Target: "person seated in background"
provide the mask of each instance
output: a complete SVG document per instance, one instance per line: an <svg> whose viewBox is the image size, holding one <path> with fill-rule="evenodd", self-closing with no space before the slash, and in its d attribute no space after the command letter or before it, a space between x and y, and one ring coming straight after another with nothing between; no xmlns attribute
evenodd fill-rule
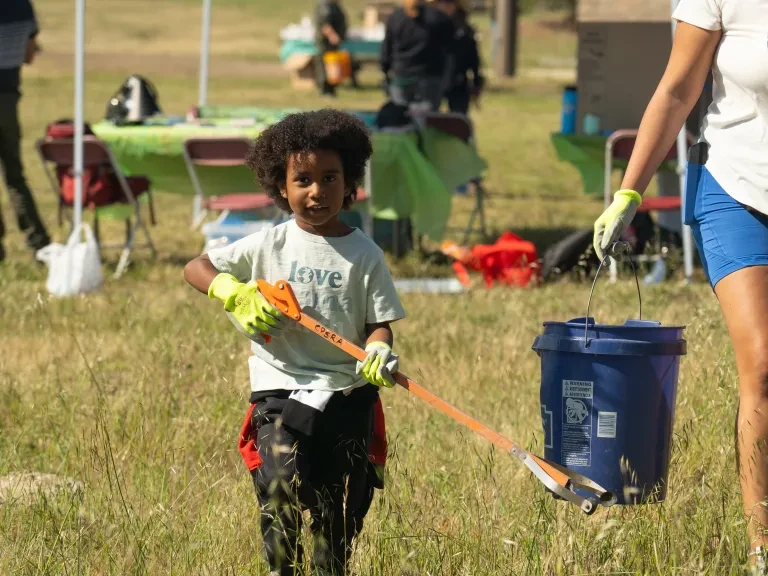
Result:
<svg viewBox="0 0 768 576"><path fill-rule="evenodd" d="M416 106L427 110L438 111L443 95L443 82L445 75L446 57L454 36L454 26L450 19L442 12L431 5L427 5L421 0L403 0L402 6L394 11L387 21L385 36L382 46L380 61L385 83L390 97L395 104L403 106Z"/></svg>
<svg viewBox="0 0 768 576"><path fill-rule="evenodd" d="M346 15L338 0L317 0L315 19L316 37L318 52L315 62L316 70L316 80L321 96L332 97L336 96L335 86L328 82L324 59L326 52L338 50L346 38L347 28L347 22Z"/></svg>
<svg viewBox="0 0 768 576"><path fill-rule="evenodd" d="M445 95L450 112L467 115L471 100L477 102L484 86L484 78L482 74L478 45L476 39L476 32L469 22L469 12L465 6L466 0L443 1L437 4L454 22L455 34L448 60L446 76ZM471 85L468 75L471 71L472 76Z"/></svg>

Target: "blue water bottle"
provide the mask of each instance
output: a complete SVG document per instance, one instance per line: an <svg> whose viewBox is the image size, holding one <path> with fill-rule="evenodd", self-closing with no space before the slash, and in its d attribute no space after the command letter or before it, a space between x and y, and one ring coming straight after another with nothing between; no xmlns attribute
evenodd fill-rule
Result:
<svg viewBox="0 0 768 576"><path fill-rule="evenodd" d="M561 133L564 134L574 134L576 130L577 110L577 90L576 86L568 86L564 88L562 100Z"/></svg>

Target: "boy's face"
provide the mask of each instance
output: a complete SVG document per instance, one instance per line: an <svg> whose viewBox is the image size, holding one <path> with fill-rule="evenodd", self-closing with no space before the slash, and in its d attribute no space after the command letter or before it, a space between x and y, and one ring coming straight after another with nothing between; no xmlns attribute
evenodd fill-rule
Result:
<svg viewBox="0 0 768 576"><path fill-rule="evenodd" d="M308 232L321 235L333 235L348 230L337 216L343 206L345 197L350 193L345 186L343 167L340 157L336 151L319 149L290 155L287 162L286 181L284 187L280 190L282 197L286 199L295 216L298 225Z"/></svg>

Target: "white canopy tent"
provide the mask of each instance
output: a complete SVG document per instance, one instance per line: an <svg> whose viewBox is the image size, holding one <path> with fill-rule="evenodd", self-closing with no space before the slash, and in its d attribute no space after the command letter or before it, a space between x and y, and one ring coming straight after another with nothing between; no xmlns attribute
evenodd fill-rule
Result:
<svg viewBox="0 0 768 576"><path fill-rule="evenodd" d="M203 0L202 5L202 31L199 78L199 90L198 105L202 107L207 104L207 93L208 69L210 50L211 11L212 0Z"/></svg>
<svg viewBox="0 0 768 576"><path fill-rule="evenodd" d="M74 199L73 231L78 234L82 220L83 135L84 115L84 66L85 50L84 41L86 0L75 0L75 79L74 118L75 122L74 153L75 194ZM199 81L198 105L203 106L207 103L208 68L210 51L211 11L212 0L202 0L202 30ZM686 165L687 151L686 130L684 125L677 138L678 173L680 180L680 192L684 203L685 195ZM690 281L693 271L693 243L690 228L682 224L685 280ZM671 9L673 14L680 0L671 0ZM366 187L370 194L370 170L367 170L367 178ZM672 35L676 31L676 21L671 19Z"/></svg>
<svg viewBox="0 0 768 576"><path fill-rule="evenodd" d="M73 168L75 180L73 227L74 233L78 233L82 220L82 202L83 146L84 106L84 97L85 23L85 16L86 0L75 0L75 66L74 121L75 125L74 138L74 164ZM203 0L202 40L199 87L199 105L205 105L207 100L207 87L208 65L210 46L210 32L211 0Z"/></svg>
<svg viewBox="0 0 768 576"><path fill-rule="evenodd" d="M75 183L73 229L73 233L79 234L82 217L82 191L83 157L84 93L84 32L85 0L75 0L75 70L74 121L75 125L74 136L74 167Z"/></svg>

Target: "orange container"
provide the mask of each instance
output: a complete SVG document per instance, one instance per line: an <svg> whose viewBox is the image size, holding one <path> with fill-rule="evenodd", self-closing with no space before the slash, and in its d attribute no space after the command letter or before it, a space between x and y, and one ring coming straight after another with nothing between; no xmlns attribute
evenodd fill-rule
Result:
<svg viewBox="0 0 768 576"><path fill-rule="evenodd" d="M332 85L336 85L340 83L345 79L351 77L352 67L350 54L346 51L332 51L324 53L323 58L326 70L327 82Z"/></svg>

